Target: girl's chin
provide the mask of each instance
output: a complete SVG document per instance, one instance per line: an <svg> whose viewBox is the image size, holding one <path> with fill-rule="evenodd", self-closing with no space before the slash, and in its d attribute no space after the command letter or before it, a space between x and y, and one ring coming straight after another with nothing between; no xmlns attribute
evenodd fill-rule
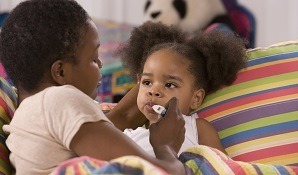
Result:
<svg viewBox="0 0 298 175"><path fill-rule="evenodd" d="M150 122L150 123L154 123L157 122L159 117L158 118L158 114L154 113L148 113L145 115L146 117Z"/></svg>

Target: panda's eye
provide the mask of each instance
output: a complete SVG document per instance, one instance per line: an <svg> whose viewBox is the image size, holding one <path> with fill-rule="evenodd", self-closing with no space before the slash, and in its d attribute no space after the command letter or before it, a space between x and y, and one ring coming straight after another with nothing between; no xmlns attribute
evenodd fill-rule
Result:
<svg viewBox="0 0 298 175"><path fill-rule="evenodd" d="M145 5L145 7L144 11L146 12L151 4L151 0L148 0Z"/></svg>

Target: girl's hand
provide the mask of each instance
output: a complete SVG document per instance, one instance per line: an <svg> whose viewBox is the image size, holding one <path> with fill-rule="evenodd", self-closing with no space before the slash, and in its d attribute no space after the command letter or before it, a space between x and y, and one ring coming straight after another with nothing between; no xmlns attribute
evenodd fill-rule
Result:
<svg viewBox="0 0 298 175"><path fill-rule="evenodd" d="M185 138L185 127L184 129L185 122L178 108L178 98L174 97L164 106L167 110L166 115L163 117L157 122L153 124L151 124L149 129L150 131L150 142L154 150L157 157L158 157L157 150L164 146L168 147L168 146L176 152L176 156Z"/></svg>

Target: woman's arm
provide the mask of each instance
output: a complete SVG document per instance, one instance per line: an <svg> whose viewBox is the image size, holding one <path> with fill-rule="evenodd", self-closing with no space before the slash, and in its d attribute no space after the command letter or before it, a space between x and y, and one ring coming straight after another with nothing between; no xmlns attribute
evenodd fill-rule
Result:
<svg viewBox="0 0 298 175"><path fill-rule="evenodd" d="M221 151L226 154L227 154L221 143L217 132L213 126L207 121L205 119L199 118L196 120L198 136L199 144L209 146L217 149Z"/></svg>
<svg viewBox="0 0 298 175"><path fill-rule="evenodd" d="M137 96L139 88L139 85L137 85L128 92L118 103L111 111L106 114L106 115L113 123L116 127L122 131L127 128L132 128L134 129L138 127L144 125L147 120L145 116L140 112L137 106Z"/></svg>
<svg viewBox="0 0 298 175"><path fill-rule="evenodd" d="M79 156L89 156L103 160L110 160L121 156L130 155L135 155L141 157L154 164L162 168L171 174L184 175L185 171L182 163L177 159L177 155L174 150L179 150L184 140L184 134L185 130L184 125L185 123L180 112L177 109L177 100L174 99L169 105L168 111L165 117L164 117L157 123L150 128L150 140L156 155L157 159L151 156L145 152L129 138L107 121L91 122L83 124L73 138L70 144L70 148Z"/></svg>

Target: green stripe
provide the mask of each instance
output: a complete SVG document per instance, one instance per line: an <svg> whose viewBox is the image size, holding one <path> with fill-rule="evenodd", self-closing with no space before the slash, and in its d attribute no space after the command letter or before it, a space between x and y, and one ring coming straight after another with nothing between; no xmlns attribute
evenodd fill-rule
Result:
<svg viewBox="0 0 298 175"><path fill-rule="evenodd" d="M293 121L298 120L297 118L298 114L298 111L293 111L295 112L292 112L276 115L259 119L248 122L234 126L219 132L219 135L221 139L222 139L240 132L246 131L262 127L278 124Z"/></svg>
<svg viewBox="0 0 298 175"><path fill-rule="evenodd" d="M296 79L298 78L298 71L294 72L292 72L279 75L272 76L248 81L234 85L226 87L226 88L217 91L217 92L207 95L205 99L204 98L204 103L206 103L209 101L224 95L227 95L231 93L234 93L235 91L244 90L248 88L252 88L253 87L258 88L258 86L271 84L275 83L279 83L283 81L287 81L291 80ZM271 88L276 88L277 86L273 87Z"/></svg>
<svg viewBox="0 0 298 175"><path fill-rule="evenodd" d="M203 175L203 174L199 167L198 167L196 162L194 161L196 160L189 160L185 163L184 164L190 168L193 172L194 174L199 175Z"/></svg>
<svg viewBox="0 0 298 175"><path fill-rule="evenodd" d="M266 175L264 174L271 175L277 175L280 173L277 173L275 168L274 165L259 164L264 166L259 166L257 167L261 170L262 174L263 174ZM258 165L257 163L256 165Z"/></svg>
<svg viewBox="0 0 298 175"><path fill-rule="evenodd" d="M246 53L248 53L249 60L262 57L273 55L276 55L284 53L293 52L297 52L298 50L298 41L297 43L287 44L289 45L274 46L267 48L258 48L250 50Z"/></svg>
<svg viewBox="0 0 298 175"><path fill-rule="evenodd" d="M4 172L1 173L7 174L11 174L11 167L9 163L10 162L4 162L4 161L0 159L0 165L3 169Z"/></svg>

